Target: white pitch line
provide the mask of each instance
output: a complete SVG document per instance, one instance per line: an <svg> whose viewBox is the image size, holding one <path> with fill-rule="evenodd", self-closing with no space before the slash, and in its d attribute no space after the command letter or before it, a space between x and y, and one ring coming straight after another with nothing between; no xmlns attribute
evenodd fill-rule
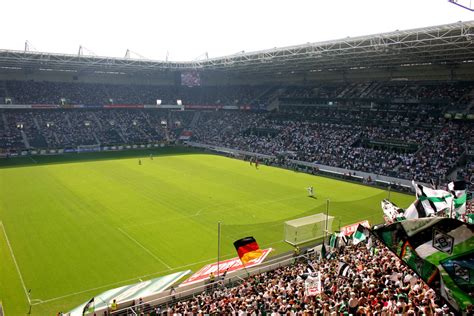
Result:
<svg viewBox="0 0 474 316"><path fill-rule="evenodd" d="M30 159L31 160L36 164L37 164L37 161L30 156L28 156Z"/></svg>
<svg viewBox="0 0 474 316"><path fill-rule="evenodd" d="M31 301L27 290L18 264L11 245L8 238L6 231L4 227L3 222L0 221L0 225L2 228L5 238L11 254L13 260L17 271L20 278L21 283L25 293L25 295L30 305L31 303Z"/></svg>
<svg viewBox="0 0 474 316"><path fill-rule="evenodd" d="M155 255L148 249L131 236L123 230L120 228L116 228L121 232L127 237L139 246L154 258L158 261L164 265L169 269L167 270L172 270L172 268L161 259Z"/></svg>

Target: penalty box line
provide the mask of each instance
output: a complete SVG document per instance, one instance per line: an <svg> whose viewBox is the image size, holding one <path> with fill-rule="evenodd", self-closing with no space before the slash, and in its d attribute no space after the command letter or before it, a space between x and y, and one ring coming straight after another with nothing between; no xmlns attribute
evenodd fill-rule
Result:
<svg viewBox="0 0 474 316"><path fill-rule="evenodd" d="M228 204L230 202L211 205L200 209L196 213L189 215L181 216L174 218L162 220L148 221L145 223L140 223L121 226L127 228L136 227L140 227L154 224L161 223L171 222L184 219L196 217L203 213L207 213L207 214L225 211L229 211L241 207L262 206L263 205L281 202L296 199L304 195L297 194L299 195L291 195L284 198L279 199L267 200L259 202L248 203L244 203L238 206L233 206L229 207L219 208L219 206ZM212 211L212 208L218 208L218 209Z"/></svg>
<svg viewBox="0 0 474 316"><path fill-rule="evenodd" d="M120 228L116 228L129 239L139 246L140 247L156 260L167 267L169 271L173 269L161 259L154 254L147 248L144 246L134 238L127 233L123 230Z"/></svg>
<svg viewBox="0 0 474 316"><path fill-rule="evenodd" d="M27 299L29 304L31 304L31 300L29 295L23 278L18 264L11 245L8 238L5 228L2 221L0 221L0 225L2 228L5 238L6 241L15 266L18 274Z"/></svg>

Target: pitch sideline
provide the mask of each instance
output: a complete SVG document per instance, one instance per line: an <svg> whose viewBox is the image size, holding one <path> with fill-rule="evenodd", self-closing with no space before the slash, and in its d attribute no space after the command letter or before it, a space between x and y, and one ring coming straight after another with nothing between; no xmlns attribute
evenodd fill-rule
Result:
<svg viewBox="0 0 474 316"><path fill-rule="evenodd" d="M5 238L6 241L9 248L10 253L14 262L17 272L20 278L21 283L25 293L25 295L27 299L29 304L31 304L31 300L30 298L23 278L18 264L11 245L8 238L5 228L2 221L0 221L0 225L2 228Z"/></svg>

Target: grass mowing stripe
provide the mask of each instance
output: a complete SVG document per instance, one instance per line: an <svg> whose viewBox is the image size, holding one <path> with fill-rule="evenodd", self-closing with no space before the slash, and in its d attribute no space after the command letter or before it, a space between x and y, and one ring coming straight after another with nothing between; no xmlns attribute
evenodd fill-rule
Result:
<svg viewBox="0 0 474 316"><path fill-rule="evenodd" d="M0 226L1 226L8 246L13 260L18 274L27 299L30 304L31 302L31 301L23 278L18 264L15 257L13 250L7 235L3 222L0 221Z"/></svg>
<svg viewBox="0 0 474 316"><path fill-rule="evenodd" d="M117 229L121 232L132 241L142 248L144 250L154 258L158 261L164 265L170 270L172 270L172 268L162 260L151 252L150 250L145 247L135 239L127 233L120 228Z"/></svg>

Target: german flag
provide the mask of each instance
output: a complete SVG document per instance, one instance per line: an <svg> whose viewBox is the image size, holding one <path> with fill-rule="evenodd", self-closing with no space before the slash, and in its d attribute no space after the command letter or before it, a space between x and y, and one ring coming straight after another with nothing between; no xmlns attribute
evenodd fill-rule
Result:
<svg viewBox="0 0 474 316"><path fill-rule="evenodd" d="M259 247L256 241L253 237L245 237L234 242L234 245L236 249L240 259L244 265L248 262L254 259L258 258L262 255L262 251Z"/></svg>

